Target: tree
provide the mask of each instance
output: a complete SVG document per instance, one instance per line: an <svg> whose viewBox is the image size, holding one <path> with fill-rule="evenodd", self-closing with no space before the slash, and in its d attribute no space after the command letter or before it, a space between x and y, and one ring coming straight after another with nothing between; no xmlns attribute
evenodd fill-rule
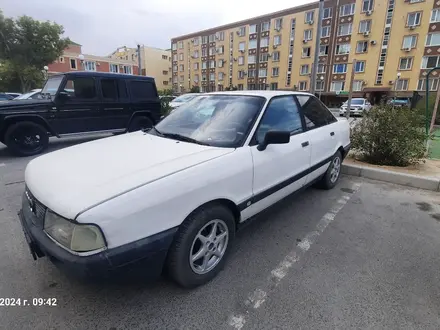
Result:
<svg viewBox="0 0 440 330"><path fill-rule="evenodd" d="M191 91L190 89L190 93L200 93L200 87L198 86L192 86Z"/></svg>
<svg viewBox="0 0 440 330"><path fill-rule="evenodd" d="M37 84L40 84L44 78L43 73L43 67L55 61L63 52L70 42L69 38L62 38L64 31L63 27L53 22L41 22L28 16L21 16L15 20L11 18L5 18L0 10L0 61L9 80L18 79L20 83L21 91L26 92Z"/></svg>

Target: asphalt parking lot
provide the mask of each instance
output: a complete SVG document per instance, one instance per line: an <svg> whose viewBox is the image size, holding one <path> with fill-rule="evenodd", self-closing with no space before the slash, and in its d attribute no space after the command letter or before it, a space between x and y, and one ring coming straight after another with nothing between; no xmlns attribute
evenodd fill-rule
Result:
<svg viewBox="0 0 440 330"><path fill-rule="evenodd" d="M342 177L338 186L332 191L323 191L312 188L285 200L270 209L238 234L228 264L214 281L193 291L182 290L164 278L152 284L135 281L124 283L84 283L69 278L44 258L33 262L26 245L17 216L24 186L23 173L29 158L12 158L0 144L0 298L56 298L57 307L12 307L0 306L0 329L105 329L109 330L124 329L440 329L440 196L435 193L349 177ZM90 140L85 138L52 142L49 151Z"/></svg>

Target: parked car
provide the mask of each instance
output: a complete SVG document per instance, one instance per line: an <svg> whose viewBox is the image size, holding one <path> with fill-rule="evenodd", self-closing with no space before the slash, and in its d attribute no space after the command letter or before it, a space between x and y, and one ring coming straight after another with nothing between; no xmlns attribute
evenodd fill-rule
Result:
<svg viewBox="0 0 440 330"><path fill-rule="evenodd" d="M21 95L22 95L21 93L11 92L7 92L5 93L13 97L14 99L20 96Z"/></svg>
<svg viewBox="0 0 440 330"><path fill-rule="evenodd" d="M174 109L179 107L187 102L191 101L194 98L199 95L201 94L199 93L187 93L189 94L184 94L177 97L173 99L170 103L170 107Z"/></svg>
<svg viewBox="0 0 440 330"><path fill-rule="evenodd" d="M398 97L396 98L391 98L388 100L388 104L389 104L396 107L404 107L404 106L408 107L411 105L411 101L410 98L406 97Z"/></svg>
<svg viewBox="0 0 440 330"><path fill-rule="evenodd" d="M365 112L370 110L372 106L370 102L366 99L362 98L353 98L351 102L350 110L350 114L353 115L363 115ZM347 110L348 102L344 102L341 107L339 112L340 116L342 116L346 115Z"/></svg>
<svg viewBox="0 0 440 330"><path fill-rule="evenodd" d="M43 89L34 89L29 92L24 94L23 94L13 99L15 100L19 100L36 99L40 99L41 97L41 90Z"/></svg>
<svg viewBox="0 0 440 330"><path fill-rule="evenodd" d="M0 102L9 101L14 99L15 98L7 93L0 93Z"/></svg>
<svg viewBox="0 0 440 330"><path fill-rule="evenodd" d="M143 269L145 278L158 276L164 269L179 284L185 287L194 287L210 281L223 267L234 240L236 230L246 221L291 193L315 183L326 189L334 188L339 178L342 162L350 147L349 126L347 121L338 121L326 107L312 94L284 91L237 91L205 94L184 105L147 132L138 132L92 141L46 154L30 161L25 171L25 190L19 215L33 258L46 256L72 274L100 277L134 268Z"/></svg>
<svg viewBox="0 0 440 330"><path fill-rule="evenodd" d="M80 134L101 132L116 133L130 132L151 127L159 121L161 107L154 79L149 77L118 74L91 72L70 72L68 73L51 76L47 81L41 92L41 99L32 99L7 102L0 103L0 141L8 146L11 152L19 156L28 156L40 153L47 148L50 136L61 137Z"/></svg>

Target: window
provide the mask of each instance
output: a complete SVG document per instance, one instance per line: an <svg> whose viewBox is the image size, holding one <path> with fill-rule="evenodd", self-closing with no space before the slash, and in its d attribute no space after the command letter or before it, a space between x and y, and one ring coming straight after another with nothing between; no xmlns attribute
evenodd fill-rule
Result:
<svg viewBox="0 0 440 330"><path fill-rule="evenodd" d="M299 84L299 91L306 91L308 90L307 85L308 85L307 81L300 81Z"/></svg>
<svg viewBox="0 0 440 330"><path fill-rule="evenodd" d="M317 71L317 73L325 73L326 71L326 65L324 64L318 64Z"/></svg>
<svg viewBox="0 0 440 330"><path fill-rule="evenodd" d="M216 66L216 61L215 60L211 60L209 66L211 68L215 68Z"/></svg>
<svg viewBox="0 0 440 330"><path fill-rule="evenodd" d="M345 88L345 81L333 81L331 84L331 88L329 89L333 92L339 92L344 90Z"/></svg>
<svg viewBox="0 0 440 330"><path fill-rule="evenodd" d="M70 59L70 65L71 69L76 70L77 68L77 64L76 59Z"/></svg>
<svg viewBox="0 0 440 330"><path fill-rule="evenodd" d="M300 68L300 75L305 75L309 74L309 65L307 64L303 65L301 65Z"/></svg>
<svg viewBox="0 0 440 330"><path fill-rule="evenodd" d="M305 41L309 41L312 40L313 36L312 29L307 29L309 30L305 30L304 33L304 39Z"/></svg>
<svg viewBox="0 0 440 330"><path fill-rule="evenodd" d="M257 48L257 40L250 40L249 43L249 49L253 49Z"/></svg>
<svg viewBox="0 0 440 330"><path fill-rule="evenodd" d="M220 46L218 48L217 46L216 52L217 50L217 54L224 54L224 46Z"/></svg>
<svg viewBox="0 0 440 330"><path fill-rule="evenodd" d="M166 55L162 55L162 59L167 60L168 60L168 56Z"/></svg>
<svg viewBox="0 0 440 330"><path fill-rule="evenodd" d="M162 72L163 75L167 75L168 73L168 71L164 70Z"/></svg>
<svg viewBox="0 0 440 330"><path fill-rule="evenodd" d="M338 26L338 31L337 35L340 36L350 35L352 32L352 23L348 23L346 24L342 24Z"/></svg>
<svg viewBox="0 0 440 330"><path fill-rule="evenodd" d="M402 48L405 49L409 48L411 49L416 47L417 41L417 35L408 35L410 36L405 36L403 39L403 43Z"/></svg>
<svg viewBox="0 0 440 330"><path fill-rule="evenodd" d="M337 64L333 65L333 73L346 73L347 71L347 64L343 63L345 64Z"/></svg>
<svg viewBox="0 0 440 330"><path fill-rule="evenodd" d="M303 58L310 57L311 55L311 47L304 47L302 50L302 56Z"/></svg>
<svg viewBox="0 0 440 330"><path fill-rule="evenodd" d="M178 80L177 76L173 77L173 83L177 84Z"/></svg>
<svg viewBox="0 0 440 330"><path fill-rule="evenodd" d="M361 12L365 12L372 11L374 6L373 0L363 0L362 3L362 7Z"/></svg>
<svg viewBox="0 0 440 330"><path fill-rule="evenodd" d="M353 15L355 12L355 4L353 3L351 4L342 5L340 8L340 15L341 17L346 16Z"/></svg>
<svg viewBox="0 0 440 330"><path fill-rule="evenodd" d="M261 38L260 41L260 47L265 47L269 46L269 37L263 37L265 38Z"/></svg>
<svg viewBox="0 0 440 330"><path fill-rule="evenodd" d="M259 71L259 77L267 77L267 68L260 68Z"/></svg>
<svg viewBox="0 0 440 330"><path fill-rule="evenodd" d="M178 66L176 65L173 66L173 71L176 72L178 71Z"/></svg>
<svg viewBox="0 0 440 330"><path fill-rule="evenodd" d="M179 49L183 49L184 48L183 45L183 41L179 41L178 46Z"/></svg>
<svg viewBox="0 0 440 330"><path fill-rule="evenodd" d="M435 9L433 10L432 10L430 22L433 23L435 23L440 22L440 9Z"/></svg>
<svg viewBox="0 0 440 330"><path fill-rule="evenodd" d="M440 33L429 33L427 36L426 42L426 46L440 46Z"/></svg>
<svg viewBox="0 0 440 330"><path fill-rule="evenodd" d="M221 58L218 62L218 67L220 68L224 67L224 65L225 61L222 59Z"/></svg>
<svg viewBox="0 0 440 330"><path fill-rule="evenodd" d="M256 71L255 69L251 69L249 70L248 71L248 77L252 78L256 76Z"/></svg>
<svg viewBox="0 0 440 330"><path fill-rule="evenodd" d="M242 27L240 27L238 31L238 36L245 36L246 32L246 27L244 26Z"/></svg>
<svg viewBox="0 0 440 330"><path fill-rule="evenodd" d="M272 76L274 77L278 77L279 75L279 67L273 67L272 70Z"/></svg>
<svg viewBox="0 0 440 330"><path fill-rule="evenodd" d="M240 50L238 51L245 51L245 42L240 42L239 45L238 49Z"/></svg>
<svg viewBox="0 0 440 330"><path fill-rule="evenodd" d="M283 18L279 18L275 20L275 30L279 31L280 30L282 29L283 22Z"/></svg>
<svg viewBox="0 0 440 330"><path fill-rule="evenodd" d="M297 98L301 105L302 103L302 109L305 119L307 129L313 129L325 126L333 123L337 121L337 120L332 114L325 106L325 105L314 96L298 95Z"/></svg>
<svg viewBox="0 0 440 330"><path fill-rule="evenodd" d="M365 61L356 61L355 66L355 73L360 73L365 72Z"/></svg>
<svg viewBox="0 0 440 330"><path fill-rule="evenodd" d="M330 7L326 8L324 8L323 14L323 18L325 19L332 18L332 8Z"/></svg>
<svg viewBox="0 0 440 330"><path fill-rule="evenodd" d="M179 60L182 61L184 60L184 55L185 54L181 53L179 55Z"/></svg>
<svg viewBox="0 0 440 330"><path fill-rule="evenodd" d="M276 46L281 45L281 35L278 35L274 36L273 46L274 45Z"/></svg>
<svg viewBox="0 0 440 330"><path fill-rule="evenodd" d="M216 51L216 48L214 47L210 47L209 50L209 54L210 56L215 55Z"/></svg>
<svg viewBox="0 0 440 330"><path fill-rule="evenodd" d="M368 50L368 41L358 41L356 47L356 53L366 53Z"/></svg>
<svg viewBox="0 0 440 330"><path fill-rule="evenodd" d="M249 55L248 58L248 64L255 64L256 62L256 55Z"/></svg>
<svg viewBox="0 0 440 330"><path fill-rule="evenodd" d="M250 25L249 29L249 33L252 34L257 32L257 25L253 24L255 25Z"/></svg>
<svg viewBox="0 0 440 330"><path fill-rule="evenodd" d="M257 144L263 141L267 132L271 130L284 131L288 131L292 134L297 134L303 132L301 118L297 104L292 96L273 97L272 99L267 107L256 132L255 139Z"/></svg>
<svg viewBox="0 0 440 330"><path fill-rule="evenodd" d="M202 63L202 69L207 69L207 62L205 61L203 62Z"/></svg>
<svg viewBox="0 0 440 330"><path fill-rule="evenodd" d="M244 85L242 84L238 84L238 90L244 90Z"/></svg>
<svg viewBox="0 0 440 330"><path fill-rule="evenodd" d="M331 27L329 26L325 26L321 28L321 36L319 37L323 38L331 36L330 35Z"/></svg>
<svg viewBox="0 0 440 330"><path fill-rule="evenodd" d="M270 90L277 90L278 88L278 83L271 83L270 86Z"/></svg>
<svg viewBox="0 0 440 330"><path fill-rule="evenodd" d="M420 25L422 13L420 12L417 12L413 13L409 13L407 17L407 26L416 26Z"/></svg>
<svg viewBox="0 0 440 330"><path fill-rule="evenodd" d="M354 80L353 83L353 91L362 91L363 87L363 81L361 80Z"/></svg>
<svg viewBox="0 0 440 330"><path fill-rule="evenodd" d="M266 22L261 23L261 32L264 32L269 31L270 27L270 21Z"/></svg>
<svg viewBox="0 0 440 330"><path fill-rule="evenodd" d="M64 62L64 57L59 57L59 61L60 63L64 63L65 61Z"/></svg>
<svg viewBox="0 0 440 330"><path fill-rule="evenodd" d="M218 79L219 81L223 81L224 79L224 73L223 72L219 72L218 75Z"/></svg>
<svg viewBox="0 0 440 330"><path fill-rule="evenodd" d="M78 77L73 79L68 79L65 85L64 90L68 93L71 98L80 99L94 99L96 96L95 79L93 78Z"/></svg>
<svg viewBox="0 0 440 330"><path fill-rule="evenodd" d="M408 90L408 86L409 80L407 79L398 79L396 82L396 86L395 90L400 91L404 91Z"/></svg>
<svg viewBox="0 0 440 330"><path fill-rule="evenodd" d="M280 59L280 52L278 51L274 51L272 54L272 59L275 63L275 61L279 61Z"/></svg>
<svg viewBox="0 0 440 330"><path fill-rule="evenodd" d="M193 58L197 59L198 57L199 59L199 51L197 50L195 50L193 54Z"/></svg>
<svg viewBox="0 0 440 330"><path fill-rule="evenodd" d="M429 90L432 91L437 91L439 83L439 79L437 78L433 78L435 79L429 79L429 84L428 82ZM421 79L418 81L418 85L417 90L420 91L425 91L426 89L426 79Z"/></svg>
<svg viewBox="0 0 440 330"><path fill-rule="evenodd" d="M199 68L199 63L197 62L193 64L193 66L194 70L198 70Z"/></svg>
<svg viewBox="0 0 440 330"><path fill-rule="evenodd" d="M244 79L245 75L245 72L241 70L242 71L238 71L238 79Z"/></svg>
<svg viewBox="0 0 440 330"><path fill-rule="evenodd" d="M224 33L222 30L221 32L217 32L215 36L216 40L223 41L224 41Z"/></svg>
<svg viewBox="0 0 440 330"><path fill-rule="evenodd" d="M238 65L244 65L244 56L239 56L238 59Z"/></svg>
<svg viewBox="0 0 440 330"><path fill-rule="evenodd" d="M118 100L118 94L117 81L114 79L101 79L101 83L102 95L104 99L117 100Z"/></svg>
<svg viewBox="0 0 440 330"><path fill-rule="evenodd" d="M359 33L371 32L371 20L363 20L361 21L360 22L359 29Z"/></svg>
<svg viewBox="0 0 440 330"><path fill-rule="evenodd" d="M424 56L422 59L422 69L430 69L440 65L440 56Z"/></svg>
<svg viewBox="0 0 440 330"><path fill-rule="evenodd" d="M202 36L202 44L204 44L208 43L208 36Z"/></svg>
<svg viewBox="0 0 440 330"><path fill-rule="evenodd" d="M210 76L210 81L215 81L215 73L210 73L209 78Z"/></svg>
<svg viewBox="0 0 440 330"><path fill-rule="evenodd" d="M184 77L182 74L180 77L179 75L179 80L180 82L184 82Z"/></svg>
<svg viewBox="0 0 440 330"><path fill-rule="evenodd" d="M182 65L179 65L179 71L182 72L184 71L184 65L180 64Z"/></svg>
<svg viewBox="0 0 440 330"><path fill-rule="evenodd" d="M173 57L173 61L177 61L177 54L174 54Z"/></svg>
<svg viewBox="0 0 440 330"><path fill-rule="evenodd" d="M178 44L174 43L172 45L172 50L177 50L177 45Z"/></svg>
<svg viewBox="0 0 440 330"><path fill-rule="evenodd" d="M96 62L90 61L84 61L84 70L87 71L96 71Z"/></svg>
<svg viewBox="0 0 440 330"><path fill-rule="evenodd" d="M350 43L345 43L343 44L338 44L336 47L336 54L338 55L349 54L351 49L351 47Z"/></svg>
<svg viewBox="0 0 440 330"><path fill-rule="evenodd" d="M328 54L329 50L329 46L327 45L320 45L319 54L321 56L329 55Z"/></svg>
<svg viewBox="0 0 440 330"><path fill-rule="evenodd" d="M316 83L316 90L318 91L322 91L324 90L324 86L325 86L324 80L317 80Z"/></svg>
<svg viewBox="0 0 440 330"><path fill-rule="evenodd" d="M200 42L200 38L198 37L197 37L193 39L194 41L194 46L198 46Z"/></svg>
<svg viewBox="0 0 440 330"><path fill-rule="evenodd" d="M267 53L260 53L260 57L259 61L260 63L265 62L267 62L269 57L269 54Z"/></svg>
<svg viewBox="0 0 440 330"><path fill-rule="evenodd" d="M208 37L209 42L214 42L215 40L215 34L213 34L209 35L209 39Z"/></svg>
<svg viewBox="0 0 440 330"><path fill-rule="evenodd" d="M314 15L314 11L308 11L310 12L306 12L305 15L305 23L313 23Z"/></svg>
<svg viewBox="0 0 440 330"><path fill-rule="evenodd" d="M199 81L199 76L200 75L196 74L194 76L194 82L198 83Z"/></svg>
<svg viewBox="0 0 440 330"><path fill-rule="evenodd" d="M399 63L399 70L411 70L412 68L413 61L413 57L402 57L404 58L400 58Z"/></svg>
<svg viewBox="0 0 440 330"><path fill-rule="evenodd" d="M123 68L124 75L125 74L132 74L132 66L128 65L124 65Z"/></svg>

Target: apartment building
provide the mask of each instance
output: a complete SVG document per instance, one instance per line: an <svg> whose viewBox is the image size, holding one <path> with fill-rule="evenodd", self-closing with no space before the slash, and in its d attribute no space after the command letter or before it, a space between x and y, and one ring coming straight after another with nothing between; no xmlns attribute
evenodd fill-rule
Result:
<svg viewBox="0 0 440 330"><path fill-rule="evenodd" d="M51 75L64 72L77 71L89 71L106 72L130 74L138 75L138 67L137 62L129 59L113 59L107 56L98 56L86 54L83 54L81 45L76 43L72 43L64 50L63 55L58 58L55 62L48 65L48 74Z"/></svg>
<svg viewBox="0 0 440 330"><path fill-rule="evenodd" d="M355 69L353 87L355 95L368 97L374 102L386 95L412 95L413 91L423 91L425 87L424 77L429 69L440 64L440 0L326 0L324 6L321 31L317 31L319 2L315 2L254 18L178 37L171 39L173 88L181 92L187 91L194 86L199 86L202 91L219 91L232 87L241 89L289 89L309 92L312 74L316 74L316 91L330 102L338 96L343 97L349 89L351 73ZM434 72L429 85L430 90L437 90L439 72ZM311 73L315 51L319 51L319 64L316 73ZM320 38L320 49L315 49L316 38Z"/></svg>
<svg viewBox="0 0 440 330"><path fill-rule="evenodd" d="M152 47L142 46L140 47L141 57L141 65L142 75L154 77L158 90L172 89L171 58L171 49L166 50ZM112 58L126 60L132 60L138 62L138 52L137 48L132 48L124 46L119 48L109 56Z"/></svg>

